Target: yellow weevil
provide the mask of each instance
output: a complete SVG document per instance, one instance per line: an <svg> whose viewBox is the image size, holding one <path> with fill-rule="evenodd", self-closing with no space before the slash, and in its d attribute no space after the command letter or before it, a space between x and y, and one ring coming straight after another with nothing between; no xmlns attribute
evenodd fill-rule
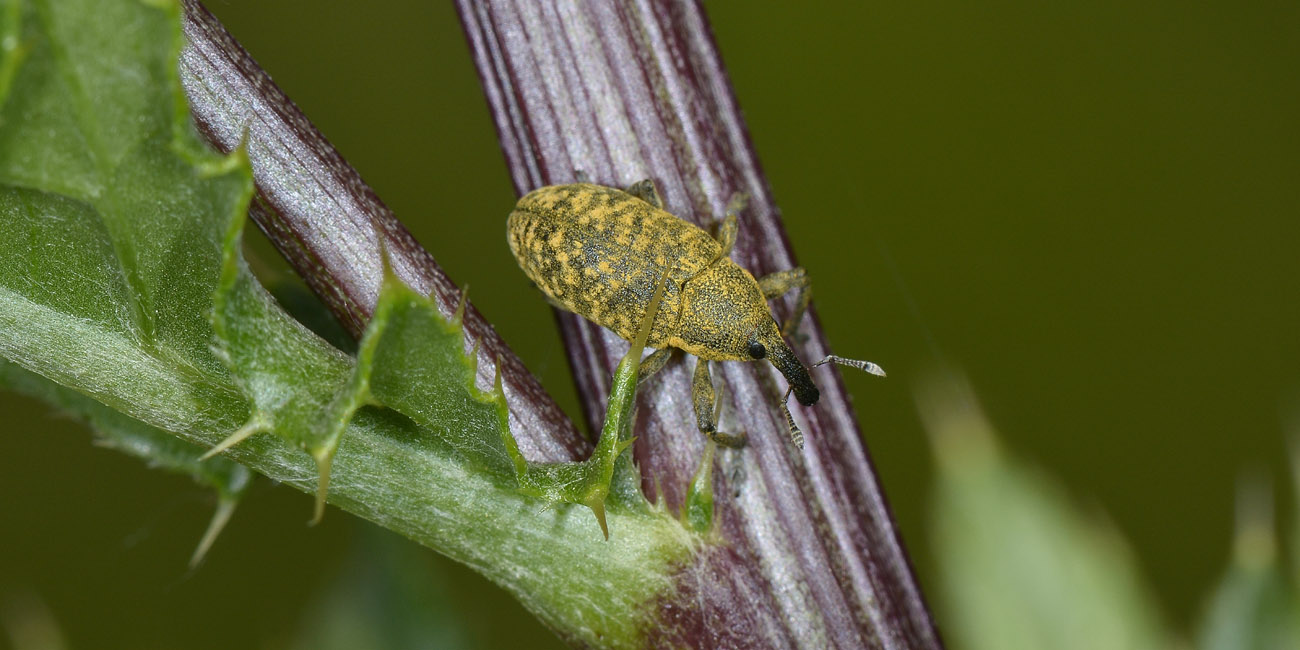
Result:
<svg viewBox="0 0 1300 650"><path fill-rule="evenodd" d="M816 404L820 395L808 372L781 336L794 331L810 300L809 280L801 267L756 278L728 258L737 234L735 201L722 222L716 239L700 228L667 212L650 179L623 190L585 183L542 187L521 198L507 220L508 243L522 269L556 306L587 318L630 341L635 335L662 274L669 279L646 345L656 349L641 365L641 380L665 366L674 348L699 357L693 379L692 399L699 429L718 444L734 447L744 445L744 436L717 431L714 410L715 396L708 361L750 361L767 358L785 377L800 404ZM800 289L796 310L780 330L765 300ZM836 361L882 375L878 365L831 356L821 362ZM797 445L803 440L786 412Z"/></svg>

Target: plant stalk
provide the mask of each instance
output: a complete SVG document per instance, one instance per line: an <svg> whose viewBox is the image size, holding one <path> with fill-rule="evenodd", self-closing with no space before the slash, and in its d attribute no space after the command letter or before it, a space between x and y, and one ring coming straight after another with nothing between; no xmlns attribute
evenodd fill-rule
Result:
<svg viewBox="0 0 1300 650"><path fill-rule="evenodd" d="M699 1L660 0L578 3L561 0L456 0L517 193L586 177L602 185L623 186L652 178L671 212L710 229L737 194L749 198L732 258L757 276L794 267L796 261L751 143ZM792 406L809 443L801 452L790 443L785 419L777 405L785 383L768 364L723 363L715 366L733 406L733 426L748 433L746 449L720 452L714 489L721 544L681 570L676 596L661 603L664 627L657 642L664 647L748 647L933 648L941 645L872 467L837 370L828 367L814 373L823 393L815 407ZM688 364L675 363L642 388L635 452L647 494L675 508L684 501L705 443L691 414ZM571 313L558 315L588 422L601 422L610 377L627 344L609 332ZM803 323L795 350L806 361L830 354L813 308ZM778 323L790 314L792 298L776 302Z"/></svg>
<svg viewBox="0 0 1300 650"><path fill-rule="evenodd" d="M561 1L457 0L457 4L517 191L575 180L580 172L596 182L617 186L652 177L672 212L708 227L737 192L749 197L733 259L758 275L796 265L701 9L697 2L656 1L578 4ZM748 433L748 447L716 454L714 537L672 576L674 587L649 604L649 643L662 647L824 647L935 648L942 647L903 550L838 375L830 368L813 373L823 395L815 407L791 406L808 438L802 453L790 444L777 400L784 391L783 380L766 364L718 364L727 404L722 421ZM398 276L419 292L433 297L446 317L454 311L460 292L375 194L198 0L182 0L187 46L181 54L181 77L198 130L221 152L246 145L258 190L250 216L340 320L357 336L372 314L383 277L381 254L386 247ZM675 510L683 502L705 443L694 426L687 364L676 362L642 388L635 432L644 492ZM466 353L479 346L478 385L490 389L499 359L511 426L525 456L539 462L585 459L592 448L472 305L464 313ZM599 430L613 372L628 343L576 316L559 316L587 419ZM829 353L811 309L794 351L807 361ZM792 304L776 303L778 320L787 316Z"/></svg>
<svg viewBox="0 0 1300 650"><path fill-rule="evenodd" d="M433 297L444 316L451 317L460 299L460 291L383 202L199 0L182 0L184 33L188 42L181 54L180 75L199 134L223 154L245 145L255 175L256 193L249 216L352 335L359 338L372 314L383 278L382 250L386 247L397 276L420 293ZM491 390L499 358L504 389L510 405L510 427L528 458L549 463L587 458L592 447L470 301L464 316L466 354L478 347L478 387Z"/></svg>

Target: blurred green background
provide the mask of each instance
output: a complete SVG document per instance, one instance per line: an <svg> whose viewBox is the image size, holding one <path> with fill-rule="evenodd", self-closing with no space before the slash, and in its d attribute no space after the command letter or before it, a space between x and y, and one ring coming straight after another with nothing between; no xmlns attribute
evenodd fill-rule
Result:
<svg viewBox="0 0 1300 650"><path fill-rule="evenodd" d="M1300 430L1300 88L1300 10L1294 2L1211 3L837 3L833 10L800 3L707 3L714 31L799 260L812 273L822 324L838 353L879 361L891 374L887 381L845 374L870 450L922 583L933 601L939 581L926 517L934 466L912 397L918 377L942 362L963 369L1008 449L1059 478L1079 505L1106 515L1129 541L1170 622L1186 632L1229 559L1236 482L1245 471L1283 479L1287 436ZM328 607L328 590L365 580L365 557L396 553L386 534L337 511L309 529L309 497L264 483L244 502L201 570L189 575L184 565L210 514L211 498L186 479L146 470L138 461L92 446L87 431L27 399L3 395L6 435L0 437L0 608L11 613L41 602L73 647L291 647ZM477 305L572 416L579 412L549 308L517 269L504 242L504 218L515 200L456 17L449 4L399 0L367 6L335 0L226 0L208 5L403 220L457 282L472 284ZM515 630L519 607L467 570L422 552L413 560L448 580L429 599L463 628L449 646L495 646L540 637L536 623ZM1293 506L1278 484L1279 509Z"/></svg>

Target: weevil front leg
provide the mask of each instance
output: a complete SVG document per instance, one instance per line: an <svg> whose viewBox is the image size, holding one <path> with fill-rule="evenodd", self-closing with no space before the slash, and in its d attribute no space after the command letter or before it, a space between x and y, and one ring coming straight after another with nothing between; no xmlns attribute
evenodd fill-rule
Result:
<svg viewBox="0 0 1300 650"><path fill-rule="evenodd" d="M809 305L811 298L811 287L810 280L802 267L797 267L784 271L775 272L758 279L759 286L766 299L778 297L793 289L799 290L795 309L782 327L782 334L788 336L793 335Z"/></svg>
<svg viewBox="0 0 1300 650"><path fill-rule="evenodd" d="M647 178L633 184L626 189L626 193L630 194L648 203L654 207L659 209L663 209L663 202L652 179Z"/></svg>
<svg viewBox="0 0 1300 650"><path fill-rule="evenodd" d="M692 386L692 400L697 419L697 426L703 434L721 446L736 448L744 446L745 438L743 434L732 434L718 431L716 426L715 405L716 396L710 375L708 360L698 358Z"/></svg>

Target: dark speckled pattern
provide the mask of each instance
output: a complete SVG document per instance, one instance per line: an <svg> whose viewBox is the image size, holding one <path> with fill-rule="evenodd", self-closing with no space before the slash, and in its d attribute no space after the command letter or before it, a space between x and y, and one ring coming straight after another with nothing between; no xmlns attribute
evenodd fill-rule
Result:
<svg viewBox="0 0 1300 650"><path fill-rule="evenodd" d="M681 286L702 271L722 254L720 246L705 231L623 191L598 185L576 184L541 188L524 196L508 219L508 240L514 255L529 278L556 303L631 340L645 312L658 277L667 270L670 280L646 345L657 348L673 344L681 316Z"/></svg>

